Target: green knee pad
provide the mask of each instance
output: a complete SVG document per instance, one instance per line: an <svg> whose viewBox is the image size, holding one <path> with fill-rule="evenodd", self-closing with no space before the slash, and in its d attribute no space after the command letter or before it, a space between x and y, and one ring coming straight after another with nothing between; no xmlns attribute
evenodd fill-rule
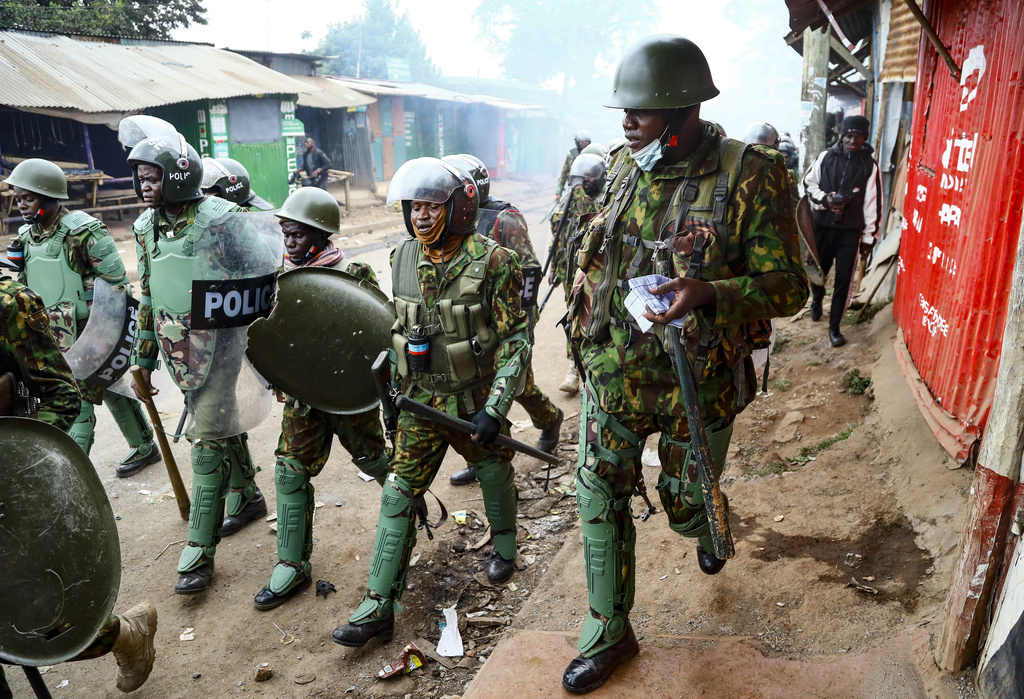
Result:
<svg viewBox="0 0 1024 699"><path fill-rule="evenodd" d="M95 437L95 427L96 423L95 408L89 401L82 400L80 413L68 431L68 435L78 444L87 455L89 454Z"/></svg>
<svg viewBox="0 0 1024 699"><path fill-rule="evenodd" d="M712 552L713 546L703 492L700 481L691 482L668 476L663 470L656 488L661 496L661 500L670 519L669 525L672 530L688 538L697 538L705 551ZM722 425L723 420L717 420L706 427L709 448L716 474L720 475L724 469L726 458L732 435L734 422L730 420L728 424ZM684 475L693 456L692 443L676 441L663 434L662 442L679 447L683 450ZM680 513L675 506L675 498L681 495L684 503L691 502L693 506ZM688 511L692 513L689 518L682 522L671 521L673 517L678 518L684 517Z"/></svg>
<svg viewBox="0 0 1024 699"><path fill-rule="evenodd" d="M372 477L383 487L387 474L388 458L386 454L382 454L376 457L371 457L366 455L353 459L353 462L361 472Z"/></svg>
<svg viewBox="0 0 1024 699"><path fill-rule="evenodd" d="M635 578L635 529L628 513L629 497L615 499L611 487L602 479L591 471L581 468L576 475L577 495L583 538L589 605L592 610L585 619L578 646L583 657L591 657L619 641L626 634L628 615L634 600ZM616 516L614 512L626 510L625 516Z"/></svg>
<svg viewBox="0 0 1024 699"><path fill-rule="evenodd" d="M276 594L283 594L293 587L302 571L308 575L310 571L309 559L312 551L312 530L314 510L314 489L305 468L297 462L285 459L277 464L275 470L275 480L277 499L277 538L278 560L296 564L292 566L276 564L267 587Z"/></svg>
<svg viewBox="0 0 1024 699"><path fill-rule="evenodd" d="M261 469L254 465L247 443L247 434L243 433L226 439L227 447L224 454L230 463L229 478L229 486L230 490L227 495L227 515L238 515L256 493L255 474Z"/></svg>
<svg viewBox="0 0 1024 699"><path fill-rule="evenodd" d="M197 442L192 445L191 458L193 473L192 497L188 528L188 541L197 546L186 546L182 552L178 566L178 572L187 572L200 566L204 555L211 560L215 555L216 547L223 518L227 469L223 452L211 446L209 442Z"/></svg>
<svg viewBox="0 0 1024 699"><path fill-rule="evenodd" d="M126 463L149 455L153 449L153 432L151 427L142 412L139 402L110 391L104 391L103 400L116 422L122 434L132 450L121 462Z"/></svg>
<svg viewBox="0 0 1024 699"><path fill-rule="evenodd" d="M403 479L391 473L382 490L380 511L367 588L382 598L395 600L400 599L403 593L409 552L415 544L415 535L412 487Z"/></svg>
<svg viewBox="0 0 1024 699"><path fill-rule="evenodd" d="M486 515L494 535L494 549L506 560L513 560L516 555L516 520L518 493L514 480L514 470L510 463L494 459L475 464L475 472L481 487Z"/></svg>

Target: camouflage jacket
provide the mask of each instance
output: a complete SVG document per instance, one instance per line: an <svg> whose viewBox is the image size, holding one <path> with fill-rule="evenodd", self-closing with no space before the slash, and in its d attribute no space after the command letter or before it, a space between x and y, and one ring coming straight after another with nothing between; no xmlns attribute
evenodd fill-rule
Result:
<svg viewBox="0 0 1024 699"><path fill-rule="evenodd" d="M568 179L572 164L575 159L579 154L578 149L574 147L568 152L558 179L556 190L556 194L561 194Z"/></svg>
<svg viewBox="0 0 1024 699"><path fill-rule="evenodd" d="M695 235L704 239L705 257L699 277L715 287L715 301L688 314L684 328L686 349L691 365L695 362L699 342L704 338L710 346L699 381L702 413L709 419L735 415L754 399L757 383L749 355L752 348L751 322L795 314L807 299L807 282L801 261L788 177L781 154L765 147L751 146L744 151L737 183L727 203L726 241L719 241L713 224L688 216L683 222L684 230L676 237L674 218L667 216L671 197L685 178L718 173L721 132L705 121L703 137L691 155L672 166L656 166L650 173L639 172L635 187L627 194L609 239L605 242L605 221L614 206L606 207L587 224L578 257L579 269L574 280L570 310L574 340L603 410L680 416L683 412L677 375L666 350L667 335L660 325L644 335L612 323L605 338L588 336L594 293L608 259L618 257L618 279L627 280L634 253L644 255L633 277L653 273L651 255L643 248L625 244L625 238L667 241L680 255L669 258L675 276L685 275ZM611 316L620 319L630 318L623 302L627 292L615 288L611 297Z"/></svg>
<svg viewBox="0 0 1024 699"><path fill-rule="evenodd" d="M581 184L573 188L572 195L568 203L567 220L556 241L554 236L558 231L562 215L560 211L555 212L551 219L552 229L552 264L560 279L564 280L567 269L567 252L569 248L569 243L579 232L579 220L581 216L591 213L596 213L598 209L593 198L588 195Z"/></svg>
<svg viewBox="0 0 1024 699"><path fill-rule="evenodd" d="M488 271L484 280L484 296L490 308L488 323L497 334L499 344L495 358L495 371L506 367L514 368L513 361L518 362L523 372L529 353L520 352L527 343L527 318L520 301L520 290L522 283L522 272L515 253L497 246L488 259ZM440 291L454 281L471 260L481 256L487 244L475 235L464 236L463 244L450 263L445 262L444 277L439 279L439 266L433 264L421 252L417 272L419 287L428 308L436 305ZM462 414L459 403L460 394L445 396L434 396L424 391L409 394L408 386L403 386L403 392L415 399L456 416ZM501 378L473 393L478 411L489 396L503 395L508 388L508 379ZM521 339L511 339L519 333ZM392 265L395 251L391 252Z"/></svg>
<svg viewBox="0 0 1024 699"><path fill-rule="evenodd" d="M10 372L25 386L38 405L35 413L28 415L66 431L76 420L81 408L79 392L72 373L49 331L48 315L40 297L23 285L10 279L0 278L0 326L5 331L0 339L0 375Z"/></svg>
<svg viewBox="0 0 1024 699"><path fill-rule="evenodd" d="M500 211L496 218L493 226L487 232L477 230L496 242L501 246L515 252L518 257L522 267L539 267L540 264L530 238L527 224L525 218L514 206Z"/></svg>

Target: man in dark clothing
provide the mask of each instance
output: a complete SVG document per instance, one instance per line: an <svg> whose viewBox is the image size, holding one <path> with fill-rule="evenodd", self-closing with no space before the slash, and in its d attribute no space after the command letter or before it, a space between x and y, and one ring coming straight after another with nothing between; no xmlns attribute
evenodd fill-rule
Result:
<svg viewBox="0 0 1024 699"><path fill-rule="evenodd" d="M842 121L841 140L820 154L804 177L804 187L811 205L815 240L823 271L827 276L834 262L836 267L835 282L829 318L829 336L832 347L844 345L847 341L840 331L840 325L846 310L858 249L866 256L874 245L878 232L882 211L879 168L871 154L874 150L865 143L871 125L864 116L850 116ZM821 317L825 288L812 284L811 319L817 322Z"/></svg>
<svg viewBox="0 0 1024 699"><path fill-rule="evenodd" d="M322 150L318 148L315 139L308 136L305 141L306 150L297 163L296 176L304 169L308 177L302 179L302 186L314 186L326 190L328 171L332 166L332 162Z"/></svg>

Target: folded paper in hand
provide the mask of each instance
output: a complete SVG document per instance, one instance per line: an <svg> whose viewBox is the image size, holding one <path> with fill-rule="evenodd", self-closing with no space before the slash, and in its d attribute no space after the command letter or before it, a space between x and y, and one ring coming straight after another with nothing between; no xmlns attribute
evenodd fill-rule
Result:
<svg viewBox="0 0 1024 699"><path fill-rule="evenodd" d="M624 300L626 308L645 334L649 332L654 324L643 317L643 313L649 308L656 313L663 313L668 310L674 298L674 291L663 295L656 295L649 292L649 288L669 282L669 278L660 275L652 274L627 280L631 290ZM682 329L685 316L673 321L669 324Z"/></svg>

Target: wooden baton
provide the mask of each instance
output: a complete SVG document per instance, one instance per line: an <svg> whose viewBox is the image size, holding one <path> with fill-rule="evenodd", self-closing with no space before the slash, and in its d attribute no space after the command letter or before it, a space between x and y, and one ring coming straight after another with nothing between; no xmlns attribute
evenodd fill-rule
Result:
<svg viewBox="0 0 1024 699"><path fill-rule="evenodd" d="M134 379L141 392L146 396L144 403L157 436L159 446L178 506L182 519L188 521L190 510L190 498L182 480L165 433L159 414L152 397L152 387L144 375L141 367L133 366L131 370Z"/></svg>

